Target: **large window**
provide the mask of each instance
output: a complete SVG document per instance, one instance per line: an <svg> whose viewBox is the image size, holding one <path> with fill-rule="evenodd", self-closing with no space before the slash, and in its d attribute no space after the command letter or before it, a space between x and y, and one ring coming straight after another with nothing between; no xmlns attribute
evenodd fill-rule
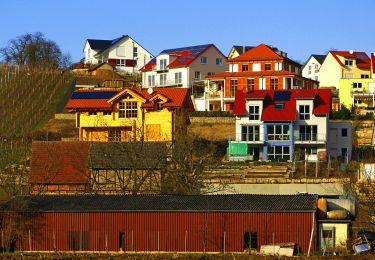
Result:
<svg viewBox="0 0 375 260"><path fill-rule="evenodd" d="M259 106L249 106L249 120L259 120L260 116L259 115Z"/></svg>
<svg viewBox="0 0 375 260"><path fill-rule="evenodd" d="M116 65L119 66L125 66L125 59L117 59L116 61Z"/></svg>
<svg viewBox="0 0 375 260"><path fill-rule="evenodd" d="M155 84L155 75L149 75L148 78L148 86L154 86Z"/></svg>
<svg viewBox="0 0 375 260"><path fill-rule="evenodd" d="M302 120L309 120L310 118L310 106L308 105L300 105L299 108L299 119Z"/></svg>
<svg viewBox="0 0 375 260"><path fill-rule="evenodd" d="M160 74L159 77L160 85L165 85L166 83L166 76L168 75L164 74Z"/></svg>
<svg viewBox="0 0 375 260"><path fill-rule="evenodd" d="M182 82L182 72L176 72L175 75L175 83L177 84L181 84Z"/></svg>
<svg viewBox="0 0 375 260"><path fill-rule="evenodd" d="M158 69L162 70L165 70L167 65L167 59L160 59L160 68Z"/></svg>
<svg viewBox="0 0 375 260"><path fill-rule="evenodd" d="M255 89L255 80L253 79L247 79L247 90L250 90L251 91Z"/></svg>
<svg viewBox="0 0 375 260"><path fill-rule="evenodd" d="M258 125L243 125L241 129L241 140L244 141L258 141L260 140L259 127Z"/></svg>
<svg viewBox="0 0 375 260"><path fill-rule="evenodd" d="M290 138L290 136L289 125L268 125L267 128L267 136L268 140L289 140Z"/></svg>
<svg viewBox="0 0 375 260"><path fill-rule="evenodd" d="M271 78L270 81L270 86L272 90L277 90L278 88L278 79L276 78Z"/></svg>
<svg viewBox="0 0 375 260"><path fill-rule="evenodd" d="M119 105L119 118L137 118L138 109L137 108L137 102L131 102L127 101L125 102L120 102Z"/></svg>
<svg viewBox="0 0 375 260"><path fill-rule="evenodd" d="M303 125L301 126L300 127L300 141L317 141L317 125Z"/></svg>
<svg viewBox="0 0 375 260"><path fill-rule="evenodd" d="M273 147L268 147L268 158L271 160L286 160L290 159L290 150L289 146L271 146Z"/></svg>
<svg viewBox="0 0 375 260"><path fill-rule="evenodd" d="M237 79L233 79L231 80L230 81L230 95L231 97L235 97L235 93L237 89L238 83Z"/></svg>

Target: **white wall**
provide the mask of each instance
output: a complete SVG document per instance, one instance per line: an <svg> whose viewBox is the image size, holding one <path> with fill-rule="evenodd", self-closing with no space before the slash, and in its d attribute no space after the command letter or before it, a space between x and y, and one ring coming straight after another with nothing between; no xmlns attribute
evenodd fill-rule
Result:
<svg viewBox="0 0 375 260"><path fill-rule="evenodd" d="M246 115L240 117L236 117L236 141L241 141L241 129L242 125L259 125L260 137L260 141L264 141L264 122L260 120L262 115L263 107L263 100L248 100L246 103ZM249 106L259 106L259 112L260 110L259 116L259 120L249 120Z"/></svg>
<svg viewBox="0 0 375 260"><path fill-rule="evenodd" d="M85 55L84 63L87 64L87 63L96 64L98 63L98 60L94 58L94 56L97 52L94 50L92 50L87 40L86 41L84 48L84 57Z"/></svg>
<svg viewBox="0 0 375 260"><path fill-rule="evenodd" d="M319 81L319 72L321 65L314 57L311 57L307 62L303 68L302 71L302 76L306 78L308 78ZM316 64L318 68L318 72L315 72L315 68ZM311 73L309 74L309 66L311 66L311 70L310 71Z"/></svg>

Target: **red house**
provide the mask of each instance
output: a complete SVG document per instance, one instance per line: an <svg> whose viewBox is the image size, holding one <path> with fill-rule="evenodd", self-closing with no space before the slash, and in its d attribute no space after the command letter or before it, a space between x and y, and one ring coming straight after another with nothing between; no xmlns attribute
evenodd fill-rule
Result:
<svg viewBox="0 0 375 260"><path fill-rule="evenodd" d="M188 196L168 195L86 195L35 196L17 197L4 204L0 208L3 245L8 244L11 234L19 234L12 247L19 251L83 251L164 252L243 252L249 250L259 250L261 245L269 245L292 242L296 244L294 252L304 254L315 251L317 246L317 222L316 218L317 204L317 195L192 195ZM14 221L23 221L13 215L15 211L20 212L29 221L19 225L14 225Z"/></svg>
<svg viewBox="0 0 375 260"><path fill-rule="evenodd" d="M234 98L237 90L280 90L302 88L310 89L318 87L318 82L302 77L302 65L295 61L287 57L287 53L264 44L258 46L250 49L243 53L237 57L228 60L229 66L229 71L212 75L206 77L209 81L209 86L210 90L207 98L210 105L210 110L214 110L219 109L228 111L233 110Z"/></svg>

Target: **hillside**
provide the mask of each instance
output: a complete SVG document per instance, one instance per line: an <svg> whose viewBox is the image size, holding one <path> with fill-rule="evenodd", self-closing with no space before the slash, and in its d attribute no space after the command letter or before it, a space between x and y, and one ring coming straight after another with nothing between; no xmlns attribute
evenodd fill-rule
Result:
<svg viewBox="0 0 375 260"><path fill-rule="evenodd" d="M62 109L67 98L74 87L74 78L69 72L58 70L33 70L26 68L22 68L15 66L0 65L0 119L1 117L0 132L2 138L15 138L23 136L27 136L38 130L53 116L56 111Z"/></svg>

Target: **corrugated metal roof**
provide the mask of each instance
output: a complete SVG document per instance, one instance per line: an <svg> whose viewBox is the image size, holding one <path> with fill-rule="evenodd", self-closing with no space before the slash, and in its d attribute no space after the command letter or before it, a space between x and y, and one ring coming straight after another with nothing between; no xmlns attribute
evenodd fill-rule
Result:
<svg viewBox="0 0 375 260"><path fill-rule="evenodd" d="M317 208L317 195L252 195L237 194L233 195L187 195L183 196L179 195L57 195L53 196L49 195L16 197L0 206L2 211L11 209L14 204L24 200L27 210L46 212L44 211L71 212L87 212L94 211L98 212L109 211L127 211L131 212L138 211L172 211L187 212L185 211L202 212L210 212L214 211L225 212L314 212Z"/></svg>

